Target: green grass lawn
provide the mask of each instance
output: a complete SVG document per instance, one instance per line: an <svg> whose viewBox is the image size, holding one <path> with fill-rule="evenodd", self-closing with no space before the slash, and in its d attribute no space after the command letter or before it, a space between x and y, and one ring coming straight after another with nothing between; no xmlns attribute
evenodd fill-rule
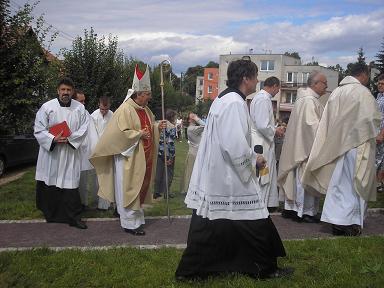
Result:
<svg viewBox="0 0 384 288"><path fill-rule="evenodd" d="M0 186L0 220L7 219L28 219L43 218L42 213L35 208L35 182L34 177L35 171L32 167L22 178L2 186ZM180 184L181 178L184 172L184 165L186 156L188 149L188 145L185 140L182 142L176 141L176 153L175 172L171 188L171 191L176 197L169 199L170 211L172 215L187 215L191 214L190 209L186 208L184 201L185 195L180 195ZM151 208L146 208L145 216L165 216L167 213L166 200L162 199L159 201L154 202ZM92 210L84 212L83 217L89 218L96 217L112 217L113 211L111 210L105 212ZM378 193L377 201L368 203L370 208L384 208L384 193Z"/></svg>
<svg viewBox="0 0 384 288"><path fill-rule="evenodd" d="M338 287L354 287L377 288L384 287L384 239L380 237L342 238L324 240L284 241L288 256L279 260L279 266L291 266L295 268L295 272L292 278L261 281L239 275L211 278L203 282L182 283L175 281L174 274L183 250L169 248L156 250L140 250L132 248L120 248L109 250L98 250L90 251L68 250L56 252L46 249L18 252L6 252L0 253L0 287L158 287L236 287L240 288L255 287L303 287L307 288Z"/></svg>

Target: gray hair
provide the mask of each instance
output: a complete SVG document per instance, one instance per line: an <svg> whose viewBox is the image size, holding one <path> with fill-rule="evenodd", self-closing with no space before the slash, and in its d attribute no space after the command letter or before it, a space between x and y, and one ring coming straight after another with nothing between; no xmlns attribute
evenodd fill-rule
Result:
<svg viewBox="0 0 384 288"><path fill-rule="evenodd" d="M321 71L315 70L311 72L307 80L307 84L309 88L310 87L316 84L316 80L317 80L316 78L321 74L323 73L319 72Z"/></svg>

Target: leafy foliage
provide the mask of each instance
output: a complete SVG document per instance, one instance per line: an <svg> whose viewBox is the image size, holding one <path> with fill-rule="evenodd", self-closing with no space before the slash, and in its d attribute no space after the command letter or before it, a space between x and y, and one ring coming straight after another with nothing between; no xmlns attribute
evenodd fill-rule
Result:
<svg viewBox="0 0 384 288"><path fill-rule="evenodd" d="M31 133L35 114L41 104L53 93L59 72L60 66L59 62L55 60L51 61L48 56L49 52L42 47L49 47L56 36L55 32L49 39L48 34L51 27L44 27L45 23L43 17L35 18L31 13L36 5L26 4L12 16L9 7L9 1L1 1L0 8L0 56L1 60L0 65L0 134L20 134Z"/></svg>
<svg viewBox="0 0 384 288"><path fill-rule="evenodd" d="M121 103L125 96L128 88L126 88L131 86L134 67L136 60L132 58L127 58L122 51L118 50L118 39L110 34L106 40L105 36L98 37L93 28L89 30L84 30L84 37L79 36L74 40L70 49L63 49L62 53L64 57L64 62L65 74L71 78L75 83L76 88L82 90L86 96L86 106L91 112L98 108L98 98L104 95L112 97L112 105L114 109Z"/></svg>

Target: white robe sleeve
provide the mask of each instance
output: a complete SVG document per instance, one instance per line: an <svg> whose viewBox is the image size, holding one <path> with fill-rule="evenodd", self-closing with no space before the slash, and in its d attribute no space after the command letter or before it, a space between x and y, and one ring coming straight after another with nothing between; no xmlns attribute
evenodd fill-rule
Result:
<svg viewBox="0 0 384 288"><path fill-rule="evenodd" d="M68 137L68 141L70 145L77 149L79 148L84 140L85 136L86 138L90 117L88 117L87 111L83 108L80 113L81 113L79 121L80 121L79 125L79 129L72 131L71 135Z"/></svg>
<svg viewBox="0 0 384 288"><path fill-rule="evenodd" d="M257 95L251 103L250 112L251 119L254 125L255 129L267 139L270 144L274 141L275 130L274 123L271 123L270 118L270 104L267 99L263 98L259 99L256 99Z"/></svg>
<svg viewBox="0 0 384 288"><path fill-rule="evenodd" d="M50 151L51 146L54 138L54 135L50 134L48 129L49 129L48 117L47 112L44 105L38 110L38 111L36 115L34 127L34 135L38 142L41 147L48 151Z"/></svg>
<svg viewBox="0 0 384 288"><path fill-rule="evenodd" d="M249 130L247 118L247 108L240 102L233 102L220 114L218 124L218 134L219 144L225 161L230 162L240 178L244 182L248 182L252 174L252 163L255 156L246 137L249 133Z"/></svg>

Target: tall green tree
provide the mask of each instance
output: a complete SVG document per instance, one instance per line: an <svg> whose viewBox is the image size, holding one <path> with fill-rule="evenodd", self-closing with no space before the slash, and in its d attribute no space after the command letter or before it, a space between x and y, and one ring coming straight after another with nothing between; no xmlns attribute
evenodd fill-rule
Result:
<svg viewBox="0 0 384 288"><path fill-rule="evenodd" d="M379 75L384 73L384 36L382 41L380 50L379 51L375 56L376 59L375 64L376 67L379 71Z"/></svg>
<svg viewBox="0 0 384 288"><path fill-rule="evenodd" d="M110 34L107 39L104 35L99 38L92 27L89 31L85 29L83 37L79 36L74 40L70 49L63 49L62 52L64 59L65 74L73 79L77 88L82 90L86 96L86 107L90 112L98 108L98 98L104 95L112 97L112 104L115 109L124 98L128 89L132 83L132 77L136 60L132 58L127 58L122 51L118 49L118 39Z"/></svg>
<svg viewBox="0 0 384 288"><path fill-rule="evenodd" d="M0 134L19 134L32 133L35 114L41 104L49 98L54 92L59 72L60 66L59 61L51 61L47 55L49 52L43 47L49 47L54 40L57 34L53 33L49 38L49 32L51 27L46 27L43 17L36 18L31 14L37 4L31 5L27 3L13 14L10 11L10 3L6 0L0 1L0 116Z"/></svg>

